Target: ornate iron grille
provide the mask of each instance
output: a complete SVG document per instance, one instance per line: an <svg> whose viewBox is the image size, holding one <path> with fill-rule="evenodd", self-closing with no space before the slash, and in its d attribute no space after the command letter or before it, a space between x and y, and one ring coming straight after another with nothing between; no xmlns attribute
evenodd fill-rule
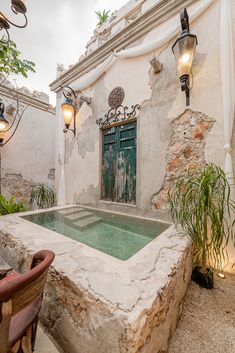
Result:
<svg viewBox="0 0 235 353"><path fill-rule="evenodd" d="M132 105L130 110L128 106L119 105L119 106L115 108L111 108L108 112L104 117L97 120L96 121L96 122L99 126L101 128L107 127L114 123L122 122L130 120L136 117L139 110L140 110L140 106L141 105L137 104L136 105Z"/></svg>

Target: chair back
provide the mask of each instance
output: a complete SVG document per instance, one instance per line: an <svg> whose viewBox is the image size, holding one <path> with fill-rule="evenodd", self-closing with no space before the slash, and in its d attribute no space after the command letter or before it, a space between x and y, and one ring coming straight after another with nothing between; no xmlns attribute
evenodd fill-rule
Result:
<svg viewBox="0 0 235 353"><path fill-rule="evenodd" d="M7 281L7 277L3 284L0 283L0 341L2 341L0 345L7 345L8 341L9 330L11 317L24 309L37 299L42 301L42 297L47 274L50 265L54 259L54 253L48 250L43 250L36 253L33 257L30 270L21 275L15 277Z"/></svg>

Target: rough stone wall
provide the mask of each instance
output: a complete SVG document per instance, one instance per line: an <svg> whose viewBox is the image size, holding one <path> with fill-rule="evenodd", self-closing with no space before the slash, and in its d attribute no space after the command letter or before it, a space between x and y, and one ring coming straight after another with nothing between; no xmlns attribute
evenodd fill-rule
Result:
<svg viewBox="0 0 235 353"><path fill-rule="evenodd" d="M1 181L2 193L7 199L14 195L14 201L18 201L23 203L27 206L29 206L30 194L32 190L33 187L37 184L34 180L30 179L31 180L24 179L22 174L20 173L14 173L6 172L2 177ZM44 181L52 187L54 187L55 174L55 170L51 169L48 174L47 177L48 180Z"/></svg>
<svg viewBox="0 0 235 353"><path fill-rule="evenodd" d="M179 175L186 172L190 168L197 168L205 166L206 162L205 155L206 138L214 123L214 119L207 116L200 112L194 112L188 108L184 113L175 119L172 123L172 131L173 131L167 151L166 156L166 174L161 191L154 196L152 203L156 209L167 208L167 196L170 185L176 181Z"/></svg>
<svg viewBox="0 0 235 353"><path fill-rule="evenodd" d="M2 178L2 193L8 198L12 196L14 196L15 200L21 202L25 203L23 204L28 204L30 195L32 189L35 184L31 181L28 181L24 179L21 173L5 173L3 177Z"/></svg>

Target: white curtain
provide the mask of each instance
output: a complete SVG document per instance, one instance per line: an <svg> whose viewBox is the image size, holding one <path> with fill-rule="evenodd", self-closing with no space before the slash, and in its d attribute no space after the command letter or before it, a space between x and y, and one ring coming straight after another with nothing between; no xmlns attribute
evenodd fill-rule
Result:
<svg viewBox="0 0 235 353"><path fill-rule="evenodd" d="M112 55L107 58L104 62L94 69L80 78L80 79L74 82L70 85L73 90L76 91L83 90L88 87L92 85L95 81L111 67L116 59L116 55L114 52Z"/></svg>
<svg viewBox="0 0 235 353"><path fill-rule="evenodd" d="M146 43L136 46L132 48L122 50L119 52L115 52L108 57L105 61L90 72L86 74L70 85L75 91L82 90L90 86L103 74L111 67L118 58L129 58L143 55L148 53L161 47L176 36L177 34L181 32L181 26L179 16L175 16L174 22L171 23L171 27L155 39L151 40ZM200 0L197 6L191 11L189 8L189 14L190 22L192 22L198 18L215 0Z"/></svg>
<svg viewBox="0 0 235 353"><path fill-rule="evenodd" d="M63 95L62 96L60 102L59 108L58 129L58 144L59 148L58 151L60 168L59 185L57 199L57 204L60 206L65 205L66 201L65 182L65 135L63 131L65 126L64 125L64 121L62 111L60 108L64 100Z"/></svg>
<svg viewBox="0 0 235 353"><path fill-rule="evenodd" d="M225 171L228 177L231 186L234 185L234 178L231 152L232 152L231 144L231 140L233 131L233 125L235 109L235 87L234 62L233 43L232 32L232 28L231 7L230 0L221 0L221 15L220 38L220 61L221 69L222 91L223 103L224 125L224 133L225 143L224 147L225 153ZM232 193L231 197L235 200L234 195L235 197L234 187L232 187Z"/></svg>
<svg viewBox="0 0 235 353"><path fill-rule="evenodd" d="M173 23L171 23L171 28L168 29L155 39L141 45L131 48L123 50L118 53L117 52L117 57L124 58L129 58L146 54L150 52L159 48L165 44L170 40L174 38L177 34L181 32L181 24L179 18L179 16L176 16ZM190 22L193 22L200 15L212 4L214 0L204 0L199 2L199 4L195 9L191 11L189 9L189 14Z"/></svg>

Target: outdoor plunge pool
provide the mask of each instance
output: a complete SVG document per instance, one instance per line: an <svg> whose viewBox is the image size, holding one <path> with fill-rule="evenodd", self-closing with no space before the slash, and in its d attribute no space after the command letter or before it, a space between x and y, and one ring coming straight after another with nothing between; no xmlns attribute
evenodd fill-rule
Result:
<svg viewBox="0 0 235 353"><path fill-rule="evenodd" d="M121 260L126 260L136 253L156 237L167 229L170 225L165 223L161 223L154 221L137 218L111 213L104 212L99 210L89 209L79 207L75 207L54 211L33 214L24 217L25 219L35 223L73 239Z"/></svg>
<svg viewBox="0 0 235 353"><path fill-rule="evenodd" d="M15 269L22 270L28 268L32 254L40 249L49 249L55 252L56 257L51 269L44 297L44 303L41 314L41 322L65 353L157 353L166 350L170 336L174 332L179 315L179 307L187 288L191 273L191 245L186 235L178 234L172 225L150 219L135 217L78 206L63 208L55 208L40 212L29 212L22 214L8 215L0 218L0 253Z"/></svg>

